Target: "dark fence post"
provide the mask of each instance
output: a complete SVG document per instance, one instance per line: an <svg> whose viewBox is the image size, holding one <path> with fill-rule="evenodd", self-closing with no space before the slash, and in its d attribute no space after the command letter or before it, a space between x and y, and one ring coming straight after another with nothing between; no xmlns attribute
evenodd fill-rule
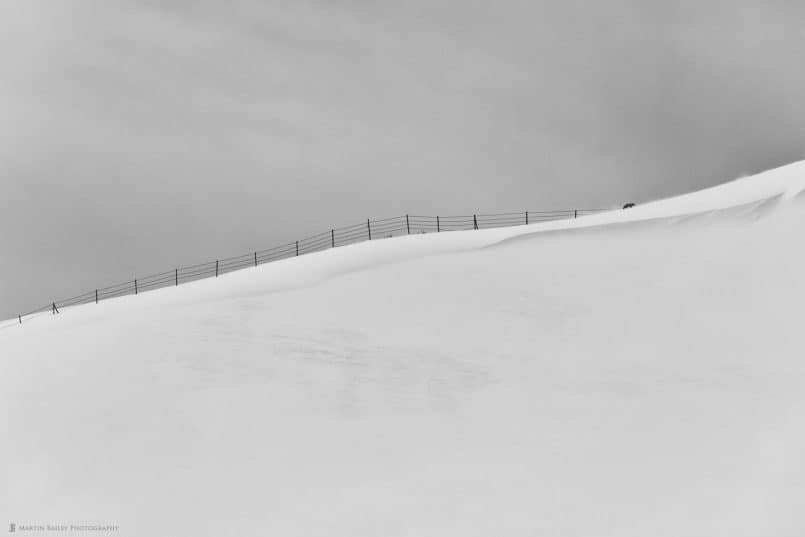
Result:
<svg viewBox="0 0 805 537"><path fill-rule="evenodd" d="M371 230L370 219L367 219L367 223L368 237L369 240L372 240Z"/></svg>
<svg viewBox="0 0 805 537"><path fill-rule="evenodd" d="M98 291L96 288L95 293L95 303L98 304Z"/></svg>
<svg viewBox="0 0 805 537"><path fill-rule="evenodd" d="M22 324L21 314L19 315L18 316L19 320L19 324Z"/></svg>
<svg viewBox="0 0 805 537"><path fill-rule="evenodd" d="M218 277L219 271L219 262L220 261L216 260L215 273L215 277Z"/></svg>
<svg viewBox="0 0 805 537"><path fill-rule="evenodd" d="M529 224L529 220L528 211L526 211L525 214L525 222L527 226Z"/></svg>
<svg viewBox="0 0 805 537"><path fill-rule="evenodd" d="M299 241L296 241L296 256L299 256Z"/></svg>
<svg viewBox="0 0 805 537"><path fill-rule="evenodd" d="M52 314L56 314L60 312L59 311L54 301L52 304Z"/></svg>
<svg viewBox="0 0 805 537"><path fill-rule="evenodd" d="M574 210L574 218L578 218L577 217L578 210Z"/></svg>
<svg viewBox="0 0 805 537"><path fill-rule="evenodd" d="M179 268L175 269L175 285L178 286L178 269Z"/></svg>
<svg viewBox="0 0 805 537"><path fill-rule="evenodd" d="M440 220L439 216L436 217L437 223L437 232L440 232Z"/></svg>
<svg viewBox="0 0 805 537"><path fill-rule="evenodd" d="M410 227L409 216L410 215L406 214L406 222L407 234L411 235L410 234Z"/></svg>
<svg viewBox="0 0 805 537"><path fill-rule="evenodd" d="M473 217L474 225L474 229L476 230L478 229L477 216L478 215L474 215Z"/></svg>
<svg viewBox="0 0 805 537"><path fill-rule="evenodd" d="M334 229L331 229L331 247L335 248L334 233Z"/></svg>
<svg viewBox="0 0 805 537"><path fill-rule="evenodd" d="M135 294L135 295L138 294L138 285L136 277L134 280Z"/></svg>
<svg viewBox="0 0 805 537"><path fill-rule="evenodd" d="M257 264L257 252L254 252L254 265L256 268Z"/></svg>

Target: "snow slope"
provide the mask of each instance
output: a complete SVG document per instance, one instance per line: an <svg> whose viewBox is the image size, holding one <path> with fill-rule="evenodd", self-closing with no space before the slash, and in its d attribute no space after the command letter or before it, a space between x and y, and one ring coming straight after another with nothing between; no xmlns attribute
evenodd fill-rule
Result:
<svg viewBox="0 0 805 537"><path fill-rule="evenodd" d="M798 163L699 192L596 216L503 229L411 236L360 244L264 265L213 279L76 308L0 331L1 478L7 485L0 512L10 524L107 523L120 525L115 535L326 535L799 536L805 534L805 343L802 314L805 292L805 163Z"/></svg>

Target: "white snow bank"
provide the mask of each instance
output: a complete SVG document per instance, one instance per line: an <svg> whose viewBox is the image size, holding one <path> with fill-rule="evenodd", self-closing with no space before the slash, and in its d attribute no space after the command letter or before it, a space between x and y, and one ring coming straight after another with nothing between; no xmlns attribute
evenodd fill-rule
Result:
<svg viewBox="0 0 805 537"><path fill-rule="evenodd" d="M14 523L119 523L118 535L800 535L804 532L805 372L801 308L805 298L802 193L805 188L805 164L799 163L696 193L597 216L502 229L422 235L364 243L274 263L191 284L76 308L0 332L0 400L6 421L1 446L8 488L0 513Z"/></svg>

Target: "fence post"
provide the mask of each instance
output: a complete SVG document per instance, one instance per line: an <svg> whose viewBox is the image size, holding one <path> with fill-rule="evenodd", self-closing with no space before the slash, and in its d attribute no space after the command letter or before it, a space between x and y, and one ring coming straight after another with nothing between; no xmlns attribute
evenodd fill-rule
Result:
<svg viewBox="0 0 805 537"><path fill-rule="evenodd" d="M578 209L574 210L574 218L578 218L577 217L578 210L576 210Z"/></svg>
<svg viewBox="0 0 805 537"><path fill-rule="evenodd" d="M299 241L296 241L296 256L299 256Z"/></svg>
<svg viewBox="0 0 805 537"><path fill-rule="evenodd" d="M335 248L334 233L334 229L331 229L331 247Z"/></svg>
<svg viewBox="0 0 805 537"><path fill-rule="evenodd" d="M406 214L406 224L407 234L411 235L410 234L410 227L409 216L410 215Z"/></svg>
<svg viewBox="0 0 805 537"><path fill-rule="evenodd" d="M473 217L474 221L474 229L476 230L478 229L477 216L478 215L474 215Z"/></svg>
<svg viewBox="0 0 805 537"><path fill-rule="evenodd" d="M52 304L52 314L56 314L60 312L59 311L54 301Z"/></svg>
<svg viewBox="0 0 805 537"><path fill-rule="evenodd" d="M367 219L367 223L368 237L369 240L372 240L371 230L370 219Z"/></svg>
<svg viewBox="0 0 805 537"><path fill-rule="evenodd" d="M437 232L440 232L440 218L437 214L436 221L437 219Z"/></svg>
<svg viewBox="0 0 805 537"><path fill-rule="evenodd" d="M18 316L19 320L19 324L22 324L21 315L20 313Z"/></svg>
<svg viewBox="0 0 805 537"><path fill-rule="evenodd" d="M95 293L95 301L97 305L98 303L98 291L96 288Z"/></svg>
<svg viewBox="0 0 805 537"><path fill-rule="evenodd" d="M215 273L215 277L218 277L219 269L219 262L220 261L216 260Z"/></svg>
<svg viewBox="0 0 805 537"><path fill-rule="evenodd" d="M134 280L135 294L136 296L138 293L138 285L136 277Z"/></svg>
<svg viewBox="0 0 805 537"><path fill-rule="evenodd" d="M254 255L254 265L256 268L257 264L257 252L255 252Z"/></svg>
<svg viewBox="0 0 805 537"><path fill-rule="evenodd" d="M527 226L529 224L529 220L528 211L526 211L525 214L525 222Z"/></svg>
<svg viewBox="0 0 805 537"><path fill-rule="evenodd" d="M179 268L175 269L175 285L178 286L178 269Z"/></svg>

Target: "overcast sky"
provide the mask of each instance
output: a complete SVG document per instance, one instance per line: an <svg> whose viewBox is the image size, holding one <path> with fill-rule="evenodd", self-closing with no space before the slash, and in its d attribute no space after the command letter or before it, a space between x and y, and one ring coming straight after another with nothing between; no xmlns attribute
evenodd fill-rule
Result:
<svg viewBox="0 0 805 537"><path fill-rule="evenodd" d="M463 1L167 1L3 0L0 7L0 317L5 318L55 300L133 277L283 243L334 226L403 213L440 214L612 206L685 192L805 158L805 2L757 0Z"/></svg>

